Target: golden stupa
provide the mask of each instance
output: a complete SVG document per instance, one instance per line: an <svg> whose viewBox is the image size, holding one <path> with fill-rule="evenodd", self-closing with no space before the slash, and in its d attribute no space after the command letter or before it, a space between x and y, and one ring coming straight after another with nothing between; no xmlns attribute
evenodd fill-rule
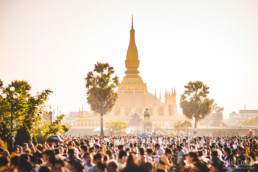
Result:
<svg viewBox="0 0 258 172"><path fill-rule="evenodd" d="M124 78L118 88L118 99L116 103L111 112L104 115L104 125L106 121L114 121L121 120L127 122L131 126L138 128L139 131L142 126L142 122L146 108L148 108L151 114L150 119L153 122L154 130L161 129L171 129L175 121L182 120L185 118L178 115L176 99L176 92L173 88L171 92L165 92L165 99L164 104L161 100L161 96L158 98L155 91L154 95L148 91L146 83L144 83L139 75L138 69L140 62L138 56L138 52L137 47L135 41L135 31L133 25L133 18L130 33L130 40L127 52L127 56L125 62L126 69ZM80 111L77 120L71 128L72 134L83 134L84 129L94 129L100 127L100 115L92 111L88 114L83 113L83 111Z"/></svg>

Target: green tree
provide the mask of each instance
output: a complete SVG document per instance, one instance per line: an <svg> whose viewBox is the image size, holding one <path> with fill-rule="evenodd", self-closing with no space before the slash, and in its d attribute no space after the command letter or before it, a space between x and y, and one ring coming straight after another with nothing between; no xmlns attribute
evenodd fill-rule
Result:
<svg viewBox="0 0 258 172"><path fill-rule="evenodd" d="M64 117L64 114L63 114L59 116L58 116L55 121L54 120L51 124L51 122L45 122L45 125L43 127L43 137L46 138L47 138L52 135L61 135L65 133L69 130L69 127L65 125L62 124L62 121Z"/></svg>
<svg viewBox="0 0 258 172"><path fill-rule="evenodd" d="M106 122L105 125L106 128L109 135L112 136L123 130L128 128L129 127L128 123L127 123L123 121L108 121L110 122Z"/></svg>
<svg viewBox="0 0 258 172"><path fill-rule="evenodd" d="M100 113L101 121L101 126L100 135L102 136L104 135L103 126L103 116L105 113L110 111L114 105L118 97L117 93L115 91L118 85L118 78L117 76L113 76L114 72L115 72L112 66L111 66L107 63L102 63L98 62L95 66L93 71L91 71L87 74L86 81L87 96L87 100L90 105L92 110L98 113Z"/></svg>
<svg viewBox="0 0 258 172"><path fill-rule="evenodd" d="M197 122L204 118L211 112L211 108L214 101L214 100L207 98L207 97L209 93L209 88L206 84L205 86L202 81L198 81L192 82L190 81L186 86L185 84L185 89L184 94L182 94L180 101L180 105L183 111L183 113L186 117L190 119L194 118L195 122L194 123L194 134L198 133L197 132Z"/></svg>
<svg viewBox="0 0 258 172"><path fill-rule="evenodd" d="M37 141L40 142L46 141L49 136L54 135L62 135L68 131L69 131L69 126L65 124L63 124L64 115L63 114L61 115L56 117L56 121L55 119L52 123L44 120L41 120L36 123L37 127L34 128L31 132ZM48 114L48 112L45 112L45 114Z"/></svg>
<svg viewBox="0 0 258 172"><path fill-rule="evenodd" d="M188 133L189 128L193 127L192 126L192 122L191 122L187 120L183 121L178 121L174 123L174 127L175 131L179 134L183 132L183 133L187 132Z"/></svg>
<svg viewBox="0 0 258 172"><path fill-rule="evenodd" d="M258 126L258 117L253 118L248 120L241 121L242 126L243 125L245 125L249 126L247 125L252 126Z"/></svg>
<svg viewBox="0 0 258 172"><path fill-rule="evenodd" d="M222 113L224 110L224 108L217 105L219 104L215 103L212 105L212 113Z"/></svg>
<svg viewBox="0 0 258 172"><path fill-rule="evenodd" d="M12 138L19 129L26 126L30 132L33 128L37 126L36 123L42 119L45 102L48 98L52 91L48 90L43 91L34 96L30 94L31 88L30 84L26 81L18 81L16 80L11 82L7 87L3 87L3 83L0 79L0 133L2 140L9 144L9 149L12 148Z"/></svg>
<svg viewBox="0 0 258 172"><path fill-rule="evenodd" d="M192 122L187 120L186 119L183 123L183 130L188 133L190 127L191 129L192 126Z"/></svg>

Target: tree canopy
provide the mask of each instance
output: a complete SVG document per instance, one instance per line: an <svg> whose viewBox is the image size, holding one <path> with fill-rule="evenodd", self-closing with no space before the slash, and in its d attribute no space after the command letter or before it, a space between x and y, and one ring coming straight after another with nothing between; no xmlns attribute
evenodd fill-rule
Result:
<svg viewBox="0 0 258 172"><path fill-rule="evenodd" d="M44 109L45 102L48 98L52 91L48 89L38 93L34 96L30 94L31 88L30 84L26 81L20 81L16 80L11 82L7 87L3 87L3 83L0 79L0 94L1 92L0 99L0 134L3 140L9 142L11 138L11 112L13 117L13 128L14 134L19 129L25 126L30 130L35 126L34 124L41 119L44 114L43 107Z"/></svg>
<svg viewBox="0 0 258 172"><path fill-rule="evenodd" d="M258 126L258 117L256 117L254 118L242 121L241 123L242 125L246 125L249 126L247 125L252 126Z"/></svg>
<svg viewBox="0 0 258 172"><path fill-rule="evenodd" d="M45 139L51 136L52 135L61 135L65 133L69 130L69 127L66 125L62 124L62 121L64 118L65 117L64 114L57 116L55 120L52 122L50 122L44 121L42 126L37 129L37 133L39 133L38 138L41 139Z"/></svg>
<svg viewBox="0 0 258 172"><path fill-rule="evenodd" d="M105 125L106 128L108 133L110 133L108 134L112 136L114 135L119 133L117 132L121 132L121 131L128 128L129 127L128 123L127 123L123 121L108 121L110 122L106 122Z"/></svg>
<svg viewBox="0 0 258 172"><path fill-rule="evenodd" d="M27 141L30 136L44 136L44 139L51 134L57 133L57 131L61 134L68 130L67 126L60 124L64 116L59 116L56 121L51 124L43 120L43 118L48 112L46 109L45 104L52 91L48 89L41 92L39 92L35 95L31 95L31 85L26 81L19 81L17 80L13 81L6 87L3 86L3 83L0 79L0 134L1 138L4 142L8 143L10 148L11 137L16 135L16 144L19 144L19 139L26 135ZM11 112L13 119L13 134L11 131Z"/></svg>
<svg viewBox="0 0 258 172"><path fill-rule="evenodd" d="M206 84L205 86L202 81L197 81L193 82L191 81L186 85L185 86L185 90L183 94L181 96L180 103L183 113L186 117L190 119L194 118L195 119L194 128L194 133L196 133L198 121L204 118L211 112L211 108L214 101L214 100L207 98L207 97L209 93L209 88Z"/></svg>
<svg viewBox="0 0 258 172"><path fill-rule="evenodd" d="M179 134L183 133L188 132L188 131L192 126L192 122L187 120L183 121L178 121L174 123L174 127L175 131Z"/></svg>
<svg viewBox="0 0 258 172"><path fill-rule="evenodd" d="M96 112L100 113L101 119L101 135L104 135L103 126L103 115L107 112L111 111L118 97L117 93L116 92L116 87L117 89L119 83L118 78L117 76L114 76L115 70L114 72L114 68L107 63L102 63L98 62L94 67L94 70L89 72L87 75L86 79L87 99L87 100L90 105L92 110Z"/></svg>

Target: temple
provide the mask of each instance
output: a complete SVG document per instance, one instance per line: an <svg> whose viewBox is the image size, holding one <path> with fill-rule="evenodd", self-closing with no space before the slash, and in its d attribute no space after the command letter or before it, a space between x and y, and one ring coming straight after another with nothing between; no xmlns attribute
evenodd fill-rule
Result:
<svg viewBox="0 0 258 172"><path fill-rule="evenodd" d="M135 40L135 32L132 18L132 24L130 32L130 39L125 62L126 69L124 77L118 88L118 99L116 103L111 112L110 112L104 116L104 123L107 121L113 121L122 120L128 123L132 127L136 128L140 131L142 126L141 122L144 117L144 113L147 107L149 110L151 115L149 120L152 121L154 130L163 129L171 129L175 121L182 120L186 119L184 117L178 115L176 99L176 90L172 88L171 92L165 92L164 102L161 101L161 96L157 97L156 92L153 94L149 92L148 93L147 84L143 82L138 70L140 63L138 52ZM85 129L89 130L94 129L100 126L100 115L92 111L88 114L81 112L79 112L78 118L74 125L71 127L71 131L76 131L77 134L81 133L80 129Z"/></svg>

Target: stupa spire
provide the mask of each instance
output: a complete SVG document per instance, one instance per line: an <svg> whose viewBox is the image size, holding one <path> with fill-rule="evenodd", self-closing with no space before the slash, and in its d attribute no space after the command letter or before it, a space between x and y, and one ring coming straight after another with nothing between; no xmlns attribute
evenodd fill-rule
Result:
<svg viewBox="0 0 258 172"><path fill-rule="evenodd" d="M133 14L132 17L132 21L131 30L135 29L133 27Z"/></svg>
<svg viewBox="0 0 258 172"><path fill-rule="evenodd" d="M131 74L133 71L133 73L137 73L137 74L139 73L137 69L138 69L139 66L138 53L137 47L135 41L135 32L133 24L133 15L132 18L132 23L130 33L130 39L128 48L127 53L127 57L125 62L127 70L129 70Z"/></svg>

